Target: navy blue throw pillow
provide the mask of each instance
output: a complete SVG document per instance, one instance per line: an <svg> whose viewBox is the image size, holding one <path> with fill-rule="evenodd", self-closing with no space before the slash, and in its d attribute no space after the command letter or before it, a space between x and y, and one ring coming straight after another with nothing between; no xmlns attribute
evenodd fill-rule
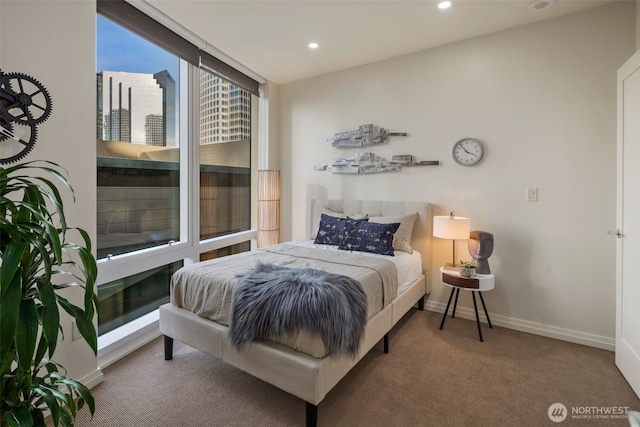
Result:
<svg viewBox="0 0 640 427"><path fill-rule="evenodd" d="M342 218L331 216L332 215L321 214L318 232L314 241L315 244L321 244L338 246L342 244L345 233L345 228L349 226L353 223L365 222L369 219L356 220L349 218Z"/></svg>
<svg viewBox="0 0 640 427"><path fill-rule="evenodd" d="M321 215L318 232L314 241L315 244L339 245L341 240L338 240L338 235L342 236L344 228L346 222L346 218L339 218L324 214Z"/></svg>
<svg viewBox="0 0 640 427"><path fill-rule="evenodd" d="M384 255L389 255L394 256L393 241L393 236L399 227L401 223L392 223L388 224L368 222L359 222L355 224L348 224L345 230L345 235L344 239L340 245L339 249L355 251L369 252Z"/></svg>

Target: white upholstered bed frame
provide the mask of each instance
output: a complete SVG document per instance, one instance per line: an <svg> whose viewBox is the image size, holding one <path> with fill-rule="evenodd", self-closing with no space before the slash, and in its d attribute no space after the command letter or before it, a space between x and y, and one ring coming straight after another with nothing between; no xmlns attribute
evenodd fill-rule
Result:
<svg viewBox="0 0 640 427"><path fill-rule="evenodd" d="M160 331L165 337L165 359L169 361L172 357L174 339L206 353L298 397L306 402L306 426L315 426L317 421L317 407L327 394L349 371L359 360L379 342L384 338L384 352L388 351L388 332L417 302L419 310L424 308L424 295L430 291L427 281L428 274L424 274L411 284L387 306L369 320L360 353L356 359L347 356L336 358L328 356L319 359L270 341L254 343L244 350L238 350L231 346L226 335L228 327L199 316L190 311L168 304L160 306ZM310 207L310 225L317 224L322 210L325 206L332 210L346 214L365 213L371 216L391 216L418 213L412 237L411 246L422 254L423 273L429 265L431 218L429 203L399 202L351 201L314 199Z"/></svg>

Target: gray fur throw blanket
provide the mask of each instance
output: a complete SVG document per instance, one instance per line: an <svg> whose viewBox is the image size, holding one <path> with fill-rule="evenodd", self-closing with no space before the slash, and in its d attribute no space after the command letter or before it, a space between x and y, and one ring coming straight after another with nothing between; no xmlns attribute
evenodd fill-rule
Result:
<svg viewBox="0 0 640 427"><path fill-rule="evenodd" d="M367 316L367 298L359 282L349 277L308 268L298 269L262 263L258 263L256 267L240 276L233 296L230 322L228 334L231 344L239 348L246 347L251 341L262 341L271 336L283 337L299 328L303 328L311 332L320 334L328 353L334 356L346 354L357 357L365 331Z"/></svg>

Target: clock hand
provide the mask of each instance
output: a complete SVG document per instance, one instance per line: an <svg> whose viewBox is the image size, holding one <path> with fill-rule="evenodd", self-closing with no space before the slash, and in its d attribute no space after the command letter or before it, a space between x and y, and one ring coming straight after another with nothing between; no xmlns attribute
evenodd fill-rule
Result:
<svg viewBox="0 0 640 427"><path fill-rule="evenodd" d="M477 157L477 154L471 152L464 148L464 146L460 145L461 148L467 153L471 155L473 155Z"/></svg>

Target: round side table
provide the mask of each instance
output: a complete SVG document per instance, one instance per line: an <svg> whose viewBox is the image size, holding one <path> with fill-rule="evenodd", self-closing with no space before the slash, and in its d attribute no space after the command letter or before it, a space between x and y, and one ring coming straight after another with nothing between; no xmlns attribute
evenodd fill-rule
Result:
<svg viewBox="0 0 640 427"><path fill-rule="evenodd" d="M476 319L480 341L483 342L483 339L475 295L476 291L478 293L490 328L492 328L492 326L482 294L482 292L494 289L495 285L495 274L478 274L473 277L464 277L460 275L458 271L446 269L442 266L440 269L442 283L452 289L440 326L442 331L454 292L456 295L451 317L454 319L460 290L471 292L473 299Z"/></svg>

